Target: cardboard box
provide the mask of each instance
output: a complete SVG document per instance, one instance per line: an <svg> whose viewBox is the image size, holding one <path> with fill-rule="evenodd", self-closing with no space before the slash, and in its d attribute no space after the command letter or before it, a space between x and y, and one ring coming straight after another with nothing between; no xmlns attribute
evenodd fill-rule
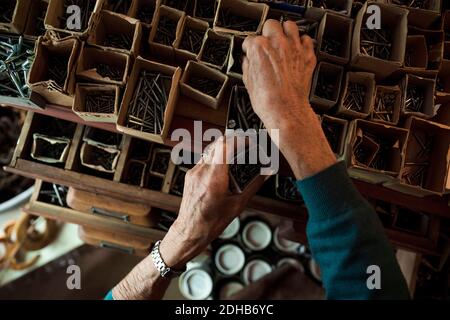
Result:
<svg viewBox="0 0 450 320"><path fill-rule="evenodd" d="M406 45L406 38L408 33L407 24L407 19L408 11L398 7L377 3L381 10L382 24L382 28L392 31L391 51L390 60L384 60L364 54L361 50L361 28L365 24L367 17L367 6L373 2L367 2L360 10L355 20L355 26L353 34L351 58L350 66L366 71L374 73L377 80L381 80L389 76L399 69L403 65Z"/></svg>
<svg viewBox="0 0 450 320"><path fill-rule="evenodd" d="M405 71L424 70L428 67L428 54L427 45L424 35L415 35L413 36L408 36L407 38L405 55L404 68Z"/></svg>
<svg viewBox="0 0 450 320"><path fill-rule="evenodd" d="M227 75L242 81L243 78L242 64L242 60L243 54L242 45L245 39L244 37L237 36L233 36L231 44L230 53L228 61L227 70Z"/></svg>
<svg viewBox="0 0 450 320"><path fill-rule="evenodd" d="M45 40L40 36L37 41L35 60L30 70L28 80L31 90L44 98L48 103L55 104L71 108L73 104L73 96L75 89L75 65L78 57L80 45L79 41L75 38L69 38L59 41ZM49 77L48 71L49 69L49 56L63 56L68 59L66 80L62 87Z"/></svg>
<svg viewBox="0 0 450 320"><path fill-rule="evenodd" d="M70 34L85 38L90 32L94 22L97 17L98 13L103 5L104 0L92 0L89 4L92 6L88 9L90 12L89 19L83 21L83 12L87 8L81 8L81 30L70 29L66 28L65 21L66 20L61 18L67 18L71 16L71 14L66 13L65 4L65 0L49 0L49 3L44 23L47 29Z"/></svg>
<svg viewBox="0 0 450 320"><path fill-rule="evenodd" d="M0 23L0 31L8 33L22 33L25 27L27 20L31 3L31 1L27 0L2 0L2 2L6 2L10 1L11 3L15 2L15 5L10 22Z"/></svg>
<svg viewBox="0 0 450 320"><path fill-rule="evenodd" d="M72 109L79 117L86 121L101 122L106 122L115 123L117 119L120 100L120 90L118 86L110 85L77 84L75 97L74 102ZM112 113L90 112L86 110L86 97L93 93L106 93L114 95L114 110Z"/></svg>
<svg viewBox="0 0 450 320"><path fill-rule="evenodd" d="M408 20L408 24L416 26L423 28L431 28L434 23L439 19L441 11L441 0L429 0L428 3L428 8L426 9L411 8L411 7L401 5L395 5L406 9L409 11Z"/></svg>
<svg viewBox="0 0 450 320"><path fill-rule="evenodd" d="M133 0L129 11L128 16L132 17L139 20L144 24L151 25L158 7L161 5L162 0Z"/></svg>
<svg viewBox="0 0 450 320"><path fill-rule="evenodd" d="M103 10L99 13L99 17L95 21L86 43L91 45L106 48L110 50L135 56L139 55L140 51L142 34L142 25L138 20L108 11ZM109 46L105 43L105 39L112 35L122 35L126 37L130 40L131 46L128 48L120 48Z"/></svg>
<svg viewBox="0 0 450 320"><path fill-rule="evenodd" d="M392 184L388 184L387 187L409 194L420 196L424 196L433 194L440 195L449 192L446 188L450 159L450 127L415 117L407 118L405 126L410 132L406 149L406 153L401 178L401 183ZM422 185L409 185L405 175L410 167L414 167L415 163L427 159L420 154L424 144L430 147L430 151L427 163L425 168L426 172ZM432 141L429 146L422 138L428 137Z"/></svg>
<svg viewBox="0 0 450 320"><path fill-rule="evenodd" d="M195 3L194 13L194 17L208 22L213 23L215 17L215 13L217 4L217 0L196 0Z"/></svg>
<svg viewBox="0 0 450 320"><path fill-rule="evenodd" d="M171 123L176 103L179 95L178 86L181 75L181 69L158 63L149 61L139 57L136 60L124 94L117 122L117 126L118 130L126 134L147 140L162 143L167 138ZM172 76L172 82L169 95L168 100L164 114L164 122L162 130L160 134L155 134L132 129L127 127L127 120L128 110L136 88L136 86L139 80L141 70L145 70L162 73L163 74Z"/></svg>
<svg viewBox="0 0 450 320"><path fill-rule="evenodd" d="M228 58L230 53L231 46L232 36L227 34L214 32L211 28L207 32L203 41L202 47L198 56L197 55L197 60L209 66L216 68L220 70L224 70L228 62ZM223 54L220 57L217 55L217 48L216 41L223 42L224 51L219 53ZM211 61L213 56L217 61L215 62ZM213 54L210 49L216 50ZM224 46L227 45L227 48Z"/></svg>
<svg viewBox="0 0 450 320"><path fill-rule="evenodd" d="M310 95L310 101L315 107L321 111L326 111L330 109L336 105L339 99L339 96L344 69L342 66L335 65L327 62L320 62L316 68L313 79L312 85L312 89ZM332 94L333 96L329 99L319 96L319 93L316 92L319 84L320 77L324 77L324 79L329 79L331 84L333 84L334 89Z"/></svg>
<svg viewBox="0 0 450 320"><path fill-rule="evenodd" d="M339 64L346 64L349 62L353 27L353 20L344 16L330 13L326 13L319 25L317 41L318 60L325 60ZM338 54L330 54L327 50L327 45L330 45L329 41L336 41L336 44L340 43L340 49Z"/></svg>
<svg viewBox="0 0 450 320"><path fill-rule="evenodd" d="M33 133L33 143L31 152L31 156L33 159L47 163L55 164L60 163L65 163L71 143L71 139L59 137L52 137L37 133ZM55 148L55 157L50 157L48 153L48 147ZM60 146L56 149L57 144Z"/></svg>
<svg viewBox="0 0 450 320"><path fill-rule="evenodd" d="M399 86L385 86L377 85L376 88L375 93L374 106L373 110L371 114L371 121L383 123L393 125L397 125L400 117L400 110L402 105L403 99L402 91ZM376 98L384 94L388 94L395 95L395 101L392 108L392 113L389 118L381 115L377 116L376 113L383 106L378 103L382 103L381 99Z"/></svg>
<svg viewBox="0 0 450 320"><path fill-rule="evenodd" d="M219 0L213 25L214 31L242 35L251 35L260 34L261 32L269 10L269 6L267 4L259 3L255 3L239 0ZM255 21L255 28L251 27L249 29L244 26L239 30L232 27L224 26L222 20L226 11L229 16L235 16L241 18L247 19L250 21Z"/></svg>
<svg viewBox="0 0 450 320"><path fill-rule="evenodd" d="M308 10L316 9L317 10L323 10L326 12L343 15L346 16L350 16L353 2L352 0L341 0L329 1L332 3L327 4L330 8L332 5L332 9L328 8L323 8L315 7L314 5L314 1L312 0L307 0L307 4Z"/></svg>
<svg viewBox="0 0 450 320"><path fill-rule="evenodd" d="M81 164L86 167L95 170L102 172L110 173L114 173L116 169L117 164L121 151L117 149L113 148L108 148L97 145L94 145L87 142L83 142L80 151L80 156ZM105 167L99 163L100 159L99 158L98 153L105 154L103 155L113 157L111 162L110 167Z"/></svg>
<svg viewBox="0 0 450 320"><path fill-rule="evenodd" d="M362 72L347 72L345 78L344 87L337 111L337 115L341 115L345 117L352 118L367 118L372 112L374 103L375 87L375 78L374 74L370 73ZM348 109L345 105L346 96L349 89L349 85L353 83L361 85L365 87L365 94L363 98L363 104L361 112L354 110Z"/></svg>
<svg viewBox="0 0 450 320"><path fill-rule="evenodd" d="M397 180L400 174L404 158L407 138L408 134L408 130L383 124L375 123L359 119L350 123L346 146L347 150L346 155L350 167L348 171L351 177L373 184L379 184L384 182ZM385 162L383 166L379 166L376 169L377 155L371 163L371 167L359 164L356 160L353 151L362 134L367 136L379 145L379 152L383 152Z"/></svg>
<svg viewBox="0 0 450 320"><path fill-rule="evenodd" d="M183 20L183 24L181 29L180 36L176 39L174 44L175 52L175 56L177 60L182 61L195 60L200 51L203 41L205 35L210 25L205 21L188 16ZM188 40L193 38L192 37L198 38L199 39Z"/></svg>
<svg viewBox="0 0 450 320"><path fill-rule="evenodd" d="M36 37L45 35L45 24L44 22L48 7L48 0L35 0L31 2L28 16L26 25L25 25L23 33L26 35Z"/></svg>
<svg viewBox="0 0 450 320"><path fill-rule="evenodd" d="M435 80L429 79L407 74L404 78L402 82L403 99L403 103L401 111L401 116L415 116L425 118L431 118L435 116L436 112L434 101ZM417 87L424 91L424 101L420 112L409 111L406 106L408 102L408 89L413 87Z"/></svg>
<svg viewBox="0 0 450 320"><path fill-rule="evenodd" d="M104 0L104 4L102 8L103 10L107 10L124 16L128 16L132 17L132 8L135 1L133 0L121 0L123 1L117 0Z"/></svg>
<svg viewBox="0 0 450 320"><path fill-rule="evenodd" d="M328 115L324 115L321 120L322 125L322 129L324 130L325 135L327 138L333 151L338 157L343 156L345 147L345 143L348 129L348 121L344 119L338 118L333 117ZM336 146L332 146L329 139L329 135L333 132L327 132L328 128L333 128L336 132Z"/></svg>
<svg viewBox="0 0 450 320"><path fill-rule="evenodd" d="M117 85L122 86L126 84L129 72L130 62L131 64L129 55L120 52L110 51L95 47L90 47L83 44L80 56L77 64L76 75L78 79L82 79L91 82ZM117 70L122 75L121 79L112 79L109 77L102 77L97 68L101 64L109 66Z"/></svg>
<svg viewBox="0 0 450 320"><path fill-rule="evenodd" d="M189 61L180 81L180 88L183 95L187 96L213 109L217 109L224 95L228 82L228 77L215 69L209 67L200 63L192 61ZM220 89L215 97L193 87L191 83L192 76L216 82L221 85Z"/></svg>
<svg viewBox="0 0 450 320"><path fill-rule="evenodd" d="M150 46L150 51L154 51L158 55L166 56L171 59L174 57L174 53L173 48L175 44L177 39L180 37L185 17L185 13L169 7L163 5L158 8L153 21L153 26L150 32L149 40ZM167 35L168 30L160 30L161 27L160 22L162 19L166 19L174 23L174 27L169 30L174 32L173 39L167 39L173 42L163 44L158 37L162 35Z"/></svg>

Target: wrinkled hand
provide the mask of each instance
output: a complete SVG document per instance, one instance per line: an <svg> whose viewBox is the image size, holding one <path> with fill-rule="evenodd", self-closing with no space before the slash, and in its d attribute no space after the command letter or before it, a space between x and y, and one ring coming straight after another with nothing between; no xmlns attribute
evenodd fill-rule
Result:
<svg viewBox="0 0 450 320"><path fill-rule="evenodd" d="M256 181L246 188L242 194L232 194L229 190L229 177L226 159L232 156L233 150L226 147L234 137L220 138L210 147L206 157L210 159L202 158L198 164L186 174L183 197L178 217L161 244L161 254L168 265L182 265L203 251L213 240L217 238L230 223L236 217L245 209L248 201L262 185L265 177L259 177Z"/></svg>
<svg viewBox="0 0 450 320"><path fill-rule="evenodd" d="M246 55L243 61L243 79L251 100L253 108L268 129L279 129L279 141L274 141L289 163L296 177L302 179L315 174L332 165L337 160L327 142L318 119L309 104L309 95L312 77L316 63L313 40L307 35L300 37L297 26L294 22L288 21L283 23L273 20L268 20L263 27L262 36L247 37L243 44L243 51Z"/></svg>

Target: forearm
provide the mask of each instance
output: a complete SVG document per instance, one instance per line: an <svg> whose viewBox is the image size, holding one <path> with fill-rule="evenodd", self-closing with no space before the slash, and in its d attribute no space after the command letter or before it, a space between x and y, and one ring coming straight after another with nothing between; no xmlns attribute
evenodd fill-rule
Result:
<svg viewBox="0 0 450 320"><path fill-rule="evenodd" d="M394 252L385 234L382 226L372 207L360 195L347 175L344 163L340 163L314 176L298 183L308 208L309 218L307 229L308 240L313 254L321 269L323 283L327 293L327 297L331 299L405 299L409 298L407 287L396 260ZM367 280L369 276L366 269L373 264L379 267L381 272L381 290L369 290L367 286Z"/></svg>

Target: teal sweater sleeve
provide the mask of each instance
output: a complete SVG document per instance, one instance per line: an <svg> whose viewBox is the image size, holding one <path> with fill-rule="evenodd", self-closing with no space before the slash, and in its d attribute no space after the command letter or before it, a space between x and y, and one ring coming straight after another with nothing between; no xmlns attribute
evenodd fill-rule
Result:
<svg viewBox="0 0 450 320"><path fill-rule="evenodd" d="M309 244L314 258L320 266L323 283L328 299L409 299L409 294L406 284L395 257L394 252L386 236L382 225L373 209L363 197L357 191L348 175L344 163L340 162L313 177L297 182L306 204L309 214L307 233ZM367 268L373 264L380 268L381 289L368 290L367 281L374 271L368 273Z"/></svg>

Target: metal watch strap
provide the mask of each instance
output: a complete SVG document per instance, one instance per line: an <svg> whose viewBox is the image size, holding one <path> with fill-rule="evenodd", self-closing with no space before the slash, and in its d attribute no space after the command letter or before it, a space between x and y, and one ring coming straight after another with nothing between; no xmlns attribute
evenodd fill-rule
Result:
<svg viewBox="0 0 450 320"><path fill-rule="evenodd" d="M155 266L160 273L161 277L166 278L171 278L180 276L183 272L184 272L186 268L184 268L184 270L174 270L168 267L162 258L160 254L159 248L160 246L161 240L160 240L155 243L155 244L150 254L151 254L152 259Z"/></svg>

